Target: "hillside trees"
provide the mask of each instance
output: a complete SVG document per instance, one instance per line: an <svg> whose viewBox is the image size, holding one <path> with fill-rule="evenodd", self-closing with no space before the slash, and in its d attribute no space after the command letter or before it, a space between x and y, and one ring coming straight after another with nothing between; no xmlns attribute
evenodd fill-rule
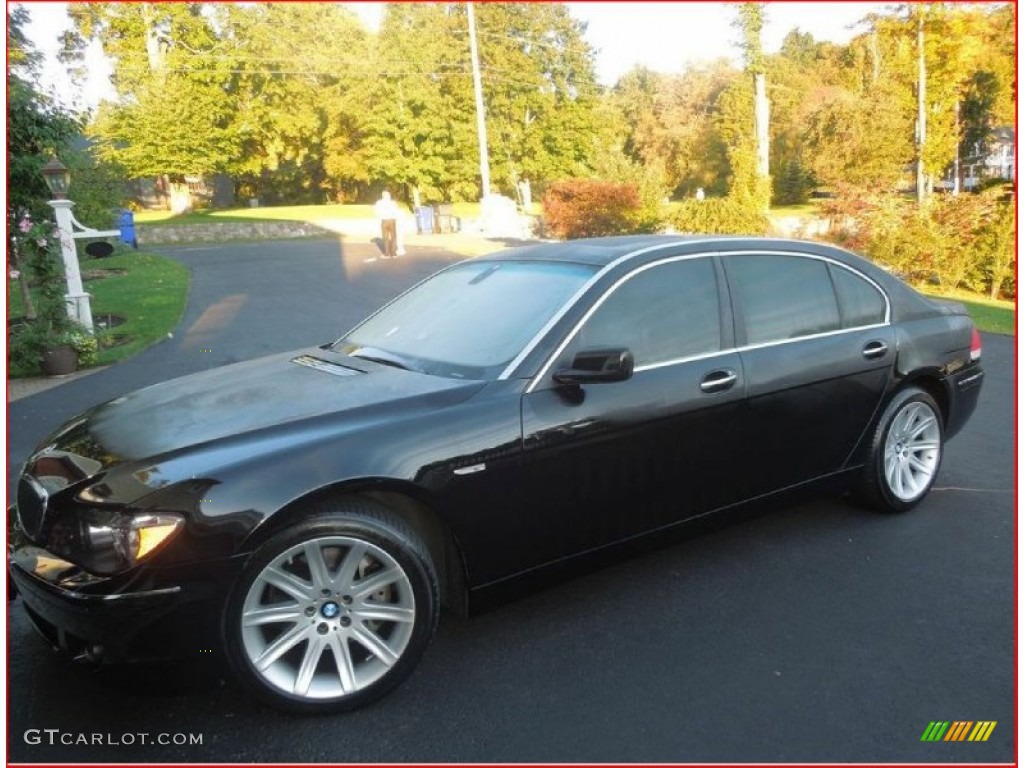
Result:
<svg viewBox="0 0 1024 768"><path fill-rule="evenodd" d="M244 193L272 200L309 201L370 193L370 188L395 184L413 196L470 197L478 187L467 22L463 3L387 4L378 35L365 31L351 11L337 4L73 3L70 8L75 31L65 39L65 58L73 63L89 40L98 40L113 63L117 102L103 105L89 128L102 157L120 162L132 177L161 176L180 181L191 175L225 173L235 178ZM584 27L560 4L489 3L480 7L477 19L495 185L509 192L522 177L538 183L591 170L598 136L606 129L595 118L601 97L595 83L593 52L583 37Z"/></svg>
<svg viewBox="0 0 1024 768"><path fill-rule="evenodd" d="M673 74L635 68L605 92L598 87L585 27L560 3L481 3L476 14L493 187L510 194L522 178L533 182L539 196L551 181L616 173L681 198L703 188L709 196L744 197L761 209L766 198L753 135L752 75L765 71L771 103L770 158L776 202L800 202L813 187L846 184L889 190L904 184L915 155L916 13L926 14L928 109L927 170L938 179L954 159L978 156L994 127L1013 123L1015 96L1015 10L1010 6L937 4L895 7L866 18L849 44L824 43L797 29L788 34L778 54L761 51L758 32L766 13L762 3L739 4L737 26L743 70L725 60L693 65ZM463 3L389 3L377 31L366 30L350 10L335 3L72 3L75 32L67 41L71 58L87 40L99 40L113 61L117 101L102 107L89 128L103 157L122 163L130 176L230 174L242 194L277 203L372 197L385 185L410 200L474 199L480 192L466 9Z"/></svg>

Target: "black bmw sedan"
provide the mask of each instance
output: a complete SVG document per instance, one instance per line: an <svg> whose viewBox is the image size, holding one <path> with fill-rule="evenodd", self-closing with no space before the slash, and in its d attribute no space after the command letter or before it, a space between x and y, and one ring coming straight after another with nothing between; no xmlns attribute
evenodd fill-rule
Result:
<svg viewBox="0 0 1024 768"><path fill-rule="evenodd" d="M77 657L106 662L150 660L222 650L238 680L266 703L302 713L357 708L387 692L411 673L435 630L442 604L467 613L496 595L584 560L686 527L693 521L797 489L840 486L883 512L905 512L926 498L939 470L944 442L960 430L975 408L982 379L980 336L960 305L926 299L888 273L853 254L820 244L770 239L638 236L535 245L456 264L429 278L385 306L334 343L215 369L137 391L84 412L41 443L22 469L8 567L31 621L54 645Z"/></svg>

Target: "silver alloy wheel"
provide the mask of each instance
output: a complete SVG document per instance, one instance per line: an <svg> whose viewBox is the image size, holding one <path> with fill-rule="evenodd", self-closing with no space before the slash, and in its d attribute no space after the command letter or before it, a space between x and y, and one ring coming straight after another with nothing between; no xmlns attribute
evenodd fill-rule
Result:
<svg viewBox="0 0 1024 768"><path fill-rule="evenodd" d="M409 577L394 558L375 544L347 536L324 536L292 546L266 565L254 580L247 593L241 615L243 648L254 671L272 686L296 697L318 700L342 697L362 690L379 680L398 662L409 643L415 623L415 599Z"/></svg>
<svg viewBox="0 0 1024 768"><path fill-rule="evenodd" d="M896 413L886 436L884 451L884 470L887 487L896 498L904 502L914 501L928 489L937 471L941 454L941 431L937 415L928 404L913 400Z"/></svg>

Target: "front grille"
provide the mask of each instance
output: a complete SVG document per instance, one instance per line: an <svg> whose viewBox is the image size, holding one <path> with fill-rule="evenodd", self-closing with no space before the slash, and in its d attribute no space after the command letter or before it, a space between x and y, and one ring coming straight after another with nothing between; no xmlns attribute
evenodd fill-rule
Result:
<svg viewBox="0 0 1024 768"><path fill-rule="evenodd" d="M46 492L39 485L28 478L23 476L19 481L17 495L18 513L22 528L28 537L35 541L41 535L48 499Z"/></svg>

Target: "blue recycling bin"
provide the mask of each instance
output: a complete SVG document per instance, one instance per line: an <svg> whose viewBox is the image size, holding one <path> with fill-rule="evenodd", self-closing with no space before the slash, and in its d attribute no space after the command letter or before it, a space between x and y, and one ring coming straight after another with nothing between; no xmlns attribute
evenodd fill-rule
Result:
<svg viewBox="0 0 1024 768"><path fill-rule="evenodd" d="M434 232L434 211L432 207L428 206L420 206L415 209L416 226L418 234L428 234Z"/></svg>
<svg viewBox="0 0 1024 768"><path fill-rule="evenodd" d="M135 232L134 213L129 209L123 209L119 212L118 219L118 227L120 231L120 241L124 243L128 244L137 249L137 241Z"/></svg>

